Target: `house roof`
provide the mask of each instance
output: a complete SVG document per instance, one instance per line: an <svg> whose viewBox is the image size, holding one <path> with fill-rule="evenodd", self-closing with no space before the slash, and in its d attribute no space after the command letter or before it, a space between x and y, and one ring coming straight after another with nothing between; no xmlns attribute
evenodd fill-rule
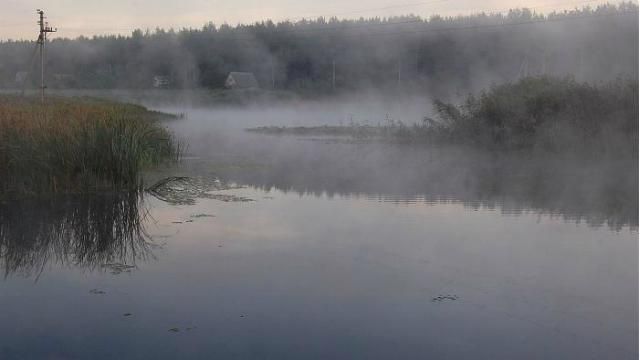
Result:
<svg viewBox="0 0 640 360"><path fill-rule="evenodd" d="M253 73L245 72L230 72L228 79L232 77L235 82L235 86L241 88L258 88L258 83Z"/></svg>

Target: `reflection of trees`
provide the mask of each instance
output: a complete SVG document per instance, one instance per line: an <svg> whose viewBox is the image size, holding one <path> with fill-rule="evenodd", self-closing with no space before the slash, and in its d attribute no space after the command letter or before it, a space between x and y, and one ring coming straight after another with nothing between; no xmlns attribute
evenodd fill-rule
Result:
<svg viewBox="0 0 640 360"><path fill-rule="evenodd" d="M0 263L4 268L5 276L22 271L25 275L40 274L47 263L55 263L93 268L108 263L131 263L150 256L150 245L142 224L144 215L141 211L142 195L135 192L81 196L58 197L44 200L36 199L0 202Z"/></svg>
<svg viewBox="0 0 640 360"><path fill-rule="evenodd" d="M614 229L638 226L638 165L635 159L570 159L531 154L499 154L460 149L428 149L405 146L378 146L346 147L341 152L340 145L327 145L328 149L313 152L313 157L281 152L277 158L265 161L270 165L249 171L228 171L223 175L231 180L267 189L276 188L282 191L319 196L358 196L382 201L403 202L423 201L428 203L457 202L473 208L495 208L507 214L533 213L563 218L568 221L583 221L595 226L607 225Z"/></svg>

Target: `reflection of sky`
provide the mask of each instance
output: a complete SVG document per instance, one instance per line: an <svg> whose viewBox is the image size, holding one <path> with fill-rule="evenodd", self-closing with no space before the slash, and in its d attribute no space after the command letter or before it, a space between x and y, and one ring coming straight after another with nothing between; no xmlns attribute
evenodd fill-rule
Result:
<svg viewBox="0 0 640 360"><path fill-rule="evenodd" d="M452 15L483 11L503 11L509 8L520 7L536 8L541 12L575 7L595 3L583 0L563 1L541 0L459 0L423 1L353 0L347 2L335 0L329 0L321 2L310 0L279 0L266 2L255 0L117 0L106 1L86 0L59 0L47 2L45 10L52 24L59 28L60 32L54 36L67 37L111 33L129 34L135 28L175 27L200 27L209 20L219 24L226 22L230 24L253 22L268 19L297 19L301 17L332 16L348 17L387 16L412 13L427 17L435 13L446 15ZM0 13L0 39L34 38L36 27L35 9L43 6L43 2L34 0L3 0Z"/></svg>
<svg viewBox="0 0 640 360"><path fill-rule="evenodd" d="M236 358L414 358L417 353L429 358L632 358L637 352L637 232L597 229L533 215L502 216L499 211L472 210L457 204L392 204L360 199L325 198L245 189L237 193L258 200L250 203L228 203L203 199L195 205L171 207L152 199L148 232L172 237L156 239L164 248L155 251L156 259L140 264L140 269L130 274L114 274L54 268L47 270L39 282L13 275L1 283L0 306L1 358L55 355L64 358L201 358L205 357ZM456 294L457 301L434 303L430 299L442 294ZM216 216L196 218L191 223L173 224L197 214L210 214ZM95 287L107 292L103 295L92 295L87 292ZM166 331L180 326L180 334ZM183 328L193 326L198 328L188 332Z"/></svg>

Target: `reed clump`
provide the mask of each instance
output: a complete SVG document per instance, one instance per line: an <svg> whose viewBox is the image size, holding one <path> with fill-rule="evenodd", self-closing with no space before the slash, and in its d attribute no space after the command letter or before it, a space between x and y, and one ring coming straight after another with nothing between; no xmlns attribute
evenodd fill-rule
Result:
<svg viewBox="0 0 640 360"><path fill-rule="evenodd" d="M141 106L87 98L48 98L45 104L40 104L38 99L4 95L0 97L0 196L11 194L84 192L108 189L132 189L141 187L141 170L168 160L178 159L179 145L167 130L157 121L162 114L149 111Z"/></svg>

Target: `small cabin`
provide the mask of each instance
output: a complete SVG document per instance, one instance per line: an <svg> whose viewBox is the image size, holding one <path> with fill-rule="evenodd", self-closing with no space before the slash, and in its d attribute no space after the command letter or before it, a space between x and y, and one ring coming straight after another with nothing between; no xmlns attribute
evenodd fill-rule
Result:
<svg viewBox="0 0 640 360"><path fill-rule="evenodd" d="M75 77L71 74L56 73L52 75L52 86L60 88L75 87L76 85L76 81Z"/></svg>
<svg viewBox="0 0 640 360"><path fill-rule="evenodd" d="M225 82L225 87L229 89L258 89L259 87L258 83L253 73L245 72L231 72L228 76Z"/></svg>
<svg viewBox="0 0 640 360"><path fill-rule="evenodd" d="M28 77L29 73L26 71L17 71L15 75L15 83L20 84L20 85L24 84Z"/></svg>
<svg viewBox="0 0 640 360"><path fill-rule="evenodd" d="M169 87L170 83L170 81L169 77L157 75L153 77L153 87L156 88L165 88Z"/></svg>

